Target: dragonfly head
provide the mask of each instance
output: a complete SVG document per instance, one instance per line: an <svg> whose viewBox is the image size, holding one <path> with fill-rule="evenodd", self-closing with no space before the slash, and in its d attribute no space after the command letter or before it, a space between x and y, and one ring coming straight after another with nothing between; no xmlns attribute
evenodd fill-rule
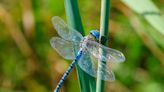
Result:
<svg viewBox="0 0 164 92"><path fill-rule="evenodd" d="M96 30L91 30L90 33L97 41L99 40L99 36L100 36L99 32Z"/></svg>

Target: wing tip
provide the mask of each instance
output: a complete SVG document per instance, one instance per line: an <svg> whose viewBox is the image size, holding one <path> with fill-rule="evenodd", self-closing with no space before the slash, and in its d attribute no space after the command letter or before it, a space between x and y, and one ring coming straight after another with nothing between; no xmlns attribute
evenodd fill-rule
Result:
<svg viewBox="0 0 164 92"><path fill-rule="evenodd" d="M64 20L59 17L59 16L54 16L51 18L51 21L55 29L57 30L57 32L59 32L61 28L63 28L63 27L67 27L67 24L64 22ZM59 34L59 33L58 33Z"/></svg>
<svg viewBox="0 0 164 92"><path fill-rule="evenodd" d="M55 40L56 42L57 37L52 37L49 41L51 45L52 46L54 42Z"/></svg>
<svg viewBox="0 0 164 92"><path fill-rule="evenodd" d="M61 26L61 24L65 24L65 22L58 16L53 16L51 19L52 22L55 27L60 24Z"/></svg>
<svg viewBox="0 0 164 92"><path fill-rule="evenodd" d="M53 16L51 19L53 22L53 20L57 20L61 18L57 16Z"/></svg>
<svg viewBox="0 0 164 92"><path fill-rule="evenodd" d="M121 59L120 57L120 62L125 62L126 59L123 53L121 53L120 55Z"/></svg>

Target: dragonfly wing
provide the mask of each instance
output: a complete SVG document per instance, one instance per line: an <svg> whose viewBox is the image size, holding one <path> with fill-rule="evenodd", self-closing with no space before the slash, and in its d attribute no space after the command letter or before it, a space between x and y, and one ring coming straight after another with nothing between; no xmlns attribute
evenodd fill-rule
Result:
<svg viewBox="0 0 164 92"><path fill-rule="evenodd" d="M115 76L113 72L110 67L110 63L106 63L106 64L103 62L98 62L100 63L102 64L98 64L97 60L98 61L98 58L95 58L93 55L92 60L96 63L97 67L97 73L101 76L100 79L110 81L114 81L115 80ZM98 70L98 68L99 68L99 69Z"/></svg>
<svg viewBox="0 0 164 92"><path fill-rule="evenodd" d="M96 75L96 70L94 66L91 61L90 55L89 55L88 51L87 51L83 52L83 53L81 57L78 62L78 64L83 71L84 71L93 77L97 76Z"/></svg>
<svg viewBox="0 0 164 92"><path fill-rule="evenodd" d="M97 77L97 73L99 73L104 76L101 77L101 81L102 80L112 81L116 79L115 78L114 74L109 67L110 66L107 66L104 64L101 65L103 66L99 72L98 70L98 62L97 61L99 60L90 54L89 53L88 51L85 51L79 61L78 64L82 70L86 72L87 74L91 75L91 76L96 78Z"/></svg>
<svg viewBox="0 0 164 92"><path fill-rule="evenodd" d="M52 21L53 25L57 32L63 39L71 41L80 42L83 37L79 32L72 28L67 25L62 19L57 16L54 16L52 19Z"/></svg>
<svg viewBox="0 0 164 92"><path fill-rule="evenodd" d="M116 62L118 63L123 62L125 61L125 57L122 52L119 51L111 48L109 48L98 43L94 41L88 40L87 44L86 42L86 47L89 52L94 56L99 59L103 61Z"/></svg>
<svg viewBox="0 0 164 92"><path fill-rule="evenodd" d="M50 43L53 48L64 58L70 60L76 59L75 58L75 52L77 52L79 47L79 45L78 47L79 43L71 42L72 41L67 41L61 38L57 37L53 37L50 39Z"/></svg>

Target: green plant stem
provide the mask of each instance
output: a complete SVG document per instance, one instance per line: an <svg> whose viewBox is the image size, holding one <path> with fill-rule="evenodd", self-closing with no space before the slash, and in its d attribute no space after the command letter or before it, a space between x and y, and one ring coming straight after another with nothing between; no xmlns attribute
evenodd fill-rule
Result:
<svg viewBox="0 0 164 92"><path fill-rule="evenodd" d="M78 5L77 0L65 0L65 6L66 12L68 23L69 25L77 30L84 36L84 32L82 24L80 15ZM94 78L90 76L82 70L81 69L77 64L76 67L76 68L80 84L80 86L81 92L95 92L96 88L96 83L95 78Z"/></svg>
<svg viewBox="0 0 164 92"><path fill-rule="evenodd" d="M108 36L108 28L109 20L108 22L109 18L109 12L110 4L110 0L102 0L101 3L101 12L100 27L100 39L99 40L101 44L106 45ZM96 92L104 92L104 86L105 84L103 80L100 79L104 76L99 72L98 72L97 79L97 81ZM105 62L99 62L98 65L98 71L101 71L102 71L102 68L106 68L101 64ZM102 53L104 52L100 49L100 53L102 54L106 54L104 53Z"/></svg>
<svg viewBox="0 0 164 92"><path fill-rule="evenodd" d="M69 25L77 30L84 36L84 34L85 36L84 31L81 19L78 6L77 0L65 0L65 7L66 11L67 21Z"/></svg>

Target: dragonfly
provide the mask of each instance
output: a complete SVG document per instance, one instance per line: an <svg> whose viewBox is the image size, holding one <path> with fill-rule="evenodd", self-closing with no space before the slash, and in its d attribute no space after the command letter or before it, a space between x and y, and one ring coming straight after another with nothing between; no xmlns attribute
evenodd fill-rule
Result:
<svg viewBox="0 0 164 92"><path fill-rule="evenodd" d="M77 31L66 24L60 17L56 16L55 15L52 19L52 23L57 32L60 37L53 37L50 39L50 43L53 48L54 49L65 59L69 60L73 60L72 62L62 77L54 90L54 92L58 92L58 91L63 83L66 79L66 78L69 74L75 65L76 64L78 64L79 67L88 74L96 78L98 73L102 75L102 77L100 77L101 80L110 81L116 80L114 74L108 65L109 64L112 62L116 63L120 63L125 61L125 56L120 51L110 48L107 47L98 43L98 41L100 37L100 33L96 30L91 30L89 34L90 35L88 35L84 37ZM98 63L100 62L103 61L101 65L101 68L98 72ZM103 53L100 52L103 51Z"/></svg>

